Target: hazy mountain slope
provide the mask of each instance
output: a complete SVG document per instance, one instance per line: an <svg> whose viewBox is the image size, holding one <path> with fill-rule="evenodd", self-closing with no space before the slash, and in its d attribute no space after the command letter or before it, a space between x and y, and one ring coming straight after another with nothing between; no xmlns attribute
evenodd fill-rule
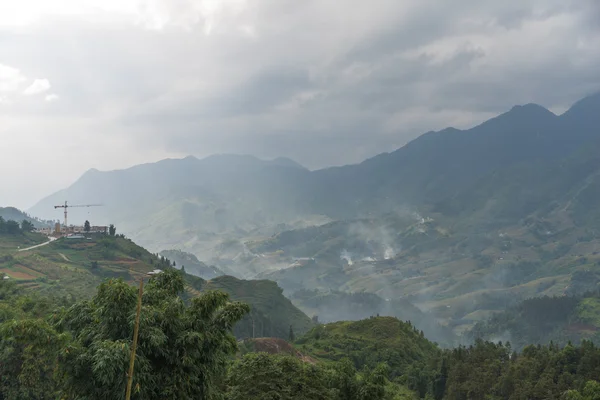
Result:
<svg viewBox="0 0 600 400"><path fill-rule="evenodd" d="M382 154L357 165L316 171L313 205L324 207L323 212L335 217L351 217L361 213L393 209L399 205L420 206L430 204L437 204L464 192L468 193L472 186L488 175L500 170L509 170L517 165L550 162L565 157L590 142L596 140L600 123L600 95L595 95L578 102L565 115L557 116L540 106L533 104L515 107L508 112L470 129L463 131L451 128L425 134L392 153Z"/></svg>
<svg viewBox="0 0 600 400"><path fill-rule="evenodd" d="M13 207L0 207L0 217L7 221L12 220L21 223L24 219L34 224L35 227L49 226L52 222L38 219L39 218L34 218L18 209Z"/></svg>
<svg viewBox="0 0 600 400"><path fill-rule="evenodd" d="M314 324L305 314L292 304L290 300L283 296L283 292L275 282L266 280L242 280L229 276L221 276L208 281L197 278L187 279L195 290L224 290L235 300L245 302L251 306L251 313L242 320L235 329L236 336L240 338L265 337L277 337L285 339L289 337L289 331L290 325L296 333L300 335L308 331Z"/></svg>
<svg viewBox="0 0 600 400"><path fill-rule="evenodd" d="M530 169L542 170L596 140L600 117L600 96L595 95L578 102L565 114L557 116L540 106L531 104L517 107L476 127L462 131L450 128L425 134L396 151L379 155L360 164L310 172L289 160L262 161L249 156L214 156L201 160L191 157L137 166L126 170L107 172L89 171L70 187L43 200L30 210L34 215L57 217L51 206L67 199L73 203L103 202L105 207L91 211L100 220L118 223L124 230L154 247L157 232L142 222L165 223L167 232L176 231L178 238L198 234L244 231L313 214L325 214L333 218L352 217L406 207L425 209L434 205L442 212L455 213L480 209L495 193L481 189L481 183L496 175L512 176L517 172ZM471 208L457 209L461 199L476 191L479 203L470 203ZM510 193L523 187L514 185L506 190ZM73 210L73 216L83 215L84 210ZM574 179L586 179L573 171ZM172 216L171 221L160 215L165 213Z"/></svg>
<svg viewBox="0 0 600 400"><path fill-rule="evenodd" d="M220 276L225 275L225 273L214 266L209 266L199 260L195 255L178 250L164 250L158 255L163 256L176 263L176 268L181 269L185 268L186 273L200 277L207 280Z"/></svg>
<svg viewBox="0 0 600 400"><path fill-rule="evenodd" d="M600 94L578 102L560 117L537 105L520 106L469 130L450 129L427 133L394 152L382 154L360 164L311 172L285 160L263 161L247 156L215 156L204 159L167 160L112 172L90 171L68 189L40 202L31 212L56 213L51 206L67 199L72 203L104 202L105 207L77 212L98 214L154 251L178 247L230 273L245 277L259 276L275 280L287 291L310 288L374 292L385 298L407 297L421 307L434 309L439 316L469 323L508 304L533 295L557 294L575 269L592 266L600 235L600 160L599 156ZM322 213L331 218L360 218L366 233L358 236L343 220L323 225ZM353 254L353 262L344 264L341 259L344 250ZM573 258L584 256L589 261L573 265ZM306 220L300 231L291 226L297 221Z"/></svg>
<svg viewBox="0 0 600 400"><path fill-rule="evenodd" d="M103 207L71 209L69 213L71 222L89 219L96 223L115 223L120 231L126 233L153 250L171 248L194 249L196 254L208 251L218 243L218 236L244 236L253 230L297 220L298 216L311 217L294 206L301 203L288 189L310 172L290 161L283 159L267 162L248 156L223 156L211 156L201 161L191 156L181 160L164 160L157 163L141 165L124 170L105 172L90 170L71 186L44 199L30 210L35 215L59 217L53 206L67 200L72 204L91 204L102 203ZM270 190L275 185L279 190Z"/></svg>

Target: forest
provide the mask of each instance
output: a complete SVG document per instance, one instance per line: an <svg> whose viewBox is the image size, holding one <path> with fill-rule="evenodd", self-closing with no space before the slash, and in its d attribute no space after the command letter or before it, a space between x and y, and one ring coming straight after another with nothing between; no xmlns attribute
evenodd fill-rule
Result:
<svg viewBox="0 0 600 400"><path fill-rule="evenodd" d="M207 290L191 300L182 298L185 282L181 271L170 268L148 280L143 293L138 345L133 380L133 399L276 399L387 400L420 398L441 399L600 399L600 348L585 340L579 345L531 345L518 352L508 343L495 343L478 340L471 346L444 350L428 340L410 323L391 317L373 317L360 321L319 325L297 339L290 330L293 351L270 354L263 352L243 352L232 333L234 326L251 310L247 304L230 300L227 294L219 290ZM105 280L91 299L78 301L68 297L54 298L24 291L9 280L0 279L0 399L124 399L138 289L119 279Z"/></svg>
<svg viewBox="0 0 600 400"><path fill-rule="evenodd" d="M24 232L30 232L34 230L34 226L33 223L25 219L20 223L16 221L12 220L6 220L0 216L0 235L4 234L13 235L20 234Z"/></svg>

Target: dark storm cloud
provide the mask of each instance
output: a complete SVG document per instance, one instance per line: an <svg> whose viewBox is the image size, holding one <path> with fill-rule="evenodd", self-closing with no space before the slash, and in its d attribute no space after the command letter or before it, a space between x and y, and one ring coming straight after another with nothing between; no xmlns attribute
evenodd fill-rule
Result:
<svg viewBox="0 0 600 400"><path fill-rule="evenodd" d="M28 74L47 77L62 97L53 112L100 119L104 126L114 126L103 135L126 135L133 141L180 154L190 153L202 156L217 152L251 153L265 157L288 156L312 167L359 161L380 151L390 151L423 132L448 126L469 127L518 103L537 102L549 108L563 109L581 97L600 88L600 78L596 68L600 63L600 8L597 1L481 1L385 0L343 3L334 0L280 1L249 1L212 19L195 13L194 1L165 2L166 19L174 23L160 30L144 29L121 19L90 24L66 19L48 21L28 35L0 34L0 53Z"/></svg>

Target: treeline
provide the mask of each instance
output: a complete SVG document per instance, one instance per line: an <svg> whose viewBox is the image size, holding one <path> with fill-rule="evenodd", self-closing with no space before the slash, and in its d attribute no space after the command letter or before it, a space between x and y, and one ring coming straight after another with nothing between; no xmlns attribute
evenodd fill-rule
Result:
<svg viewBox="0 0 600 400"><path fill-rule="evenodd" d="M12 220L6 220L0 216L0 234L4 234L13 235L21 234L25 232L30 232L35 229L34 224L27 220L24 220L20 223L16 221Z"/></svg>
<svg viewBox="0 0 600 400"><path fill-rule="evenodd" d="M586 338L599 338L594 333L600 328L592 324L581 314L587 301L595 303L600 300L600 293L596 292L585 293L580 296L563 296L531 298L523 301L505 311L496 314L486 321L479 322L464 336L471 341L477 339L510 341L516 350L520 350L532 343L548 344L552 341L560 345L565 345L570 341L574 343L579 343ZM592 314L592 321L600 317ZM591 313L595 313L594 307Z"/></svg>
<svg viewBox="0 0 600 400"><path fill-rule="evenodd" d="M473 346L456 348L444 354L435 378L431 383L430 394L437 399L465 400L470 399L541 399L550 399L579 398L580 392L588 398L592 387L597 389L595 393L590 399L600 399L599 385L595 382L600 376L600 349L591 342L585 341L578 347L569 344L563 348L554 344L528 346L520 353L514 352L509 344L478 341Z"/></svg>
<svg viewBox="0 0 600 400"><path fill-rule="evenodd" d="M287 355L250 354L236 360L237 342L231 332L233 327L250 309L246 304L229 301L228 295L220 291L208 291L186 303L180 296L184 289L184 281L181 273L170 268L150 279L144 290L133 384L133 399L155 400L174 399L236 400L241 399L304 399L387 400L400 399L406 390L388 381L385 364L358 372L349 361L328 365L308 363ZM0 279L0 377L0 399L38 400L63 399L123 399L125 394L137 299L137 289L120 280L109 280L102 284L93 299L75 302L70 299L54 300L24 295L13 282Z"/></svg>
<svg viewBox="0 0 600 400"><path fill-rule="evenodd" d="M246 304L230 301L228 295L220 291L206 291L189 301L183 300L184 276L173 268L166 268L164 272L151 278L144 288L137 353L133 381L133 399L277 400L394 400L420 398L440 400L560 399L583 400L600 399L600 349L587 340L579 346L568 344L562 348L556 344L528 346L520 352L514 351L510 344L477 341L471 346L442 351L431 343L412 325L389 317L319 326L297 341L297 348L287 354L250 353L235 359L238 348L232 329L250 310ZM115 279L103 282L92 299L79 301L69 298L48 299L25 294L10 280L0 280L0 399L38 400L63 399L124 399L135 318L137 288Z"/></svg>

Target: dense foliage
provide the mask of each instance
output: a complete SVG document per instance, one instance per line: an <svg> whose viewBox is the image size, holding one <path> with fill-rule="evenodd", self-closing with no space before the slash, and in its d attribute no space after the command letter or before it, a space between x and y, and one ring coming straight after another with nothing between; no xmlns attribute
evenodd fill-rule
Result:
<svg viewBox="0 0 600 400"><path fill-rule="evenodd" d="M234 363L230 370L227 386L227 400L266 400L270 399L293 400L396 400L413 398L412 392L391 383L387 380L388 370L386 364L379 364L373 370L367 369L358 374L350 360L344 359L337 363L329 365L312 364L287 355L270 355L266 353L250 353Z"/></svg>
<svg viewBox="0 0 600 400"><path fill-rule="evenodd" d="M505 311L494 315L488 320L476 324L467 336L472 340L476 339L509 341L518 350L522 349L531 343L548 344L552 341L560 345L565 345L569 342L578 343L586 339L598 339L600 327L600 293L586 293L580 297L565 296L557 297L542 297L528 299Z"/></svg>
<svg viewBox="0 0 600 400"><path fill-rule="evenodd" d="M115 399L124 397L136 304L137 289L120 280L108 280L100 286L97 293L91 300L82 301L52 313L35 312L35 304L26 297L18 296L11 282L0 280L0 292L5 298L2 304L22 305L19 311L10 314L11 306L4 310L0 332L0 351L3 356L0 365L0 399L55 399L58 394L68 399ZM134 399L163 399L218 398L220 381L225 374L228 359L237 349L237 343L231 332L234 325L250 308L242 303L229 302L227 293L215 291L204 292L187 306L179 296L184 288L183 276L171 269L152 278L144 293L137 355L134 376Z"/></svg>
<svg viewBox="0 0 600 400"><path fill-rule="evenodd" d="M13 235L21 234L25 232L29 232L34 230L34 224L28 220L24 220L20 223L14 220L6 220L0 216L0 234L4 234Z"/></svg>

